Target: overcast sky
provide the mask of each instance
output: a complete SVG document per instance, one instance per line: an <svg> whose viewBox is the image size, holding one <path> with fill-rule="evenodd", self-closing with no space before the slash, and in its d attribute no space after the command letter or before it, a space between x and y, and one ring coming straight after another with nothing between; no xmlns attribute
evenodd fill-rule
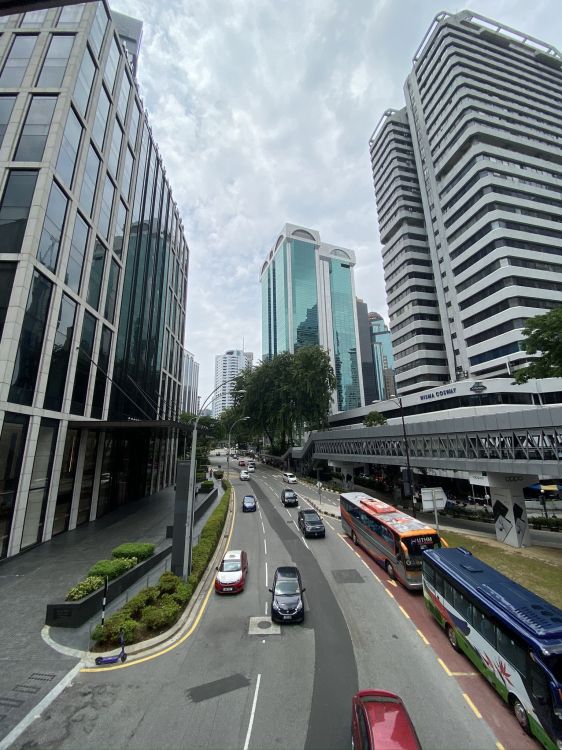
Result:
<svg viewBox="0 0 562 750"><path fill-rule="evenodd" d="M261 290L258 282L260 267L286 221L320 230L322 240L356 250L355 289L372 310L387 314L368 140L385 109L404 107L403 85L411 66L411 59L436 14L444 9L454 13L465 7L562 48L562 16L558 0L481 0L468 4L430 0L167 0L109 0L112 8L143 20L144 25L138 75L141 92L183 220L190 249L186 343L200 365L199 395L204 399L214 387L214 358L232 347L254 352L254 361L261 358Z"/></svg>

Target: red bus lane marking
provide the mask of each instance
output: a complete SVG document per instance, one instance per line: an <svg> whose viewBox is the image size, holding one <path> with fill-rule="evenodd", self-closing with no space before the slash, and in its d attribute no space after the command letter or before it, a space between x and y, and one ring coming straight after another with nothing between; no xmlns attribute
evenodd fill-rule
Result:
<svg viewBox="0 0 562 750"><path fill-rule="evenodd" d="M470 660L463 654L453 650L444 631L427 611L421 592L409 592L400 584L394 586L391 592L388 587L389 579L386 573L362 548L356 547L348 536L341 534L341 538L360 558L373 575L383 586L390 597L409 619L422 641L431 647L444 672L444 679L455 679L467 701L467 711L472 703L495 735L500 745L511 750L536 750L541 747L536 740L524 733L518 724L512 711L474 666Z"/></svg>

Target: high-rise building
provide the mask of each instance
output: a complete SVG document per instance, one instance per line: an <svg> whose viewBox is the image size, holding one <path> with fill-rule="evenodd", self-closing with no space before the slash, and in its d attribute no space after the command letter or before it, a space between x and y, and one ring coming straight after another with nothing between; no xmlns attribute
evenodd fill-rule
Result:
<svg viewBox="0 0 562 750"><path fill-rule="evenodd" d="M562 167L560 107L562 103L562 55L555 47L477 14L465 10L454 15L439 13L415 54L405 88L406 108L385 112L370 141L398 389L403 394L464 377L507 377L530 360L522 347L522 329L527 319L562 304Z"/></svg>
<svg viewBox="0 0 562 750"><path fill-rule="evenodd" d="M177 435L168 422L179 414L188 259L188 250L179 213L139 95L138 84L106 2L58 6L0 18L0 227L0 547L3 558L102 515L119 506L174 482Z"/></svg>
<svg viewBox="0 0 562 750"><path fill-rule="evenodd" d="M215 385L216 393L213 398L212 407L212 416L217 419L222 412L234 405L234 396L235 384L233 380L246 369L252 367L253 363L253 353L240 350L227 350L224 355L217 355L215 359Z"/></svg>
<svg viewBox="0 0 562 750"><path fill-rule="evenodd" d="M370 336L378 394L378 399L383 400L393 395L396 391L394 372L394 360L391 336L390 331L381 315L375 312L369 312L368 317Z"/></svg>
<svg viewBox="0 0 562 750"><path fill-rule="evenodd" d="M373 354L373 346L371 338L371 332L368 308L367 304L362 300L358 298L356 301L357 309L358 333L364 395L364 403L368 405L381 398L378 387Z"/></svg>
<svg viewBox="0 0 562 750"><path fill-rule="evenodd" d="M333 403L334 412L354 408L364 403L354 278L355 253L351 250L322 242L318 231L286 223L262 267L260 277L262 288L262 344L264 357L271 357L284 352L293 352L301 346L320 345L328 351L337 380Z"/></svg>
<svg viewBox="0 0 562 750"><path fill-rule="evenodd" d="M192 353L184 349L183 354L182 383L181 411L192 414L196 414L198 410L198 391L199 363L195 361L194 356Z"/></svg>

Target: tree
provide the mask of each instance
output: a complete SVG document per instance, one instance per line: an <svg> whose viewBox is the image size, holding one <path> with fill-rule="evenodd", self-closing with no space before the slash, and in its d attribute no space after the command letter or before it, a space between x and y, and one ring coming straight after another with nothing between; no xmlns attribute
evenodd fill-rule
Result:
<svg viewBox="0 0 562 750"><path fill-rule="evenodd" d="M383 425L387 424L387 420L385 416L377 411L372 411L363 419L363 424L368 427Z"/></svg>
<svg viewBox="0 0 562 750"><path fill-rule="evenodd" d="M540 353L539 357L528 366L517 371L514 377L519 384L534 378L557 377L562 377L562 306L552 310L545 314L532 317L527 320L523 332L526 338L523 344L525 351L531 355Z"/></svg>

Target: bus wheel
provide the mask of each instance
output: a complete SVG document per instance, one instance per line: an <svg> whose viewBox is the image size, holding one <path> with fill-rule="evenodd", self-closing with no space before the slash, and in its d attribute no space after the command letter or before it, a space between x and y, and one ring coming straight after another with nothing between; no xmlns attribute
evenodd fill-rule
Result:
<svg viewBox="0 0 562 750"><path fill-rule="evenodd" d="M352 532L351 537L352 538L352 542L356 545L358 545L358 540L356 535L355 532Z"/></svg>
<svg viewBox="0 0 562 750"><path fill-rule="evenodd" d="M447 636L451 645L455 651L460 651L455 631L451 626L447 625L446 630Z"/></svg>
<svg viewBox="0 0 562 750"><path fill-rule="evenodd" d="M389 578L393 579L394 580L396 576L395 575L394 569L392 565L389 561L386 561L385 565L385 569Z"/></svg>
<svg viewBox="0 0 562 750"><path fill-rule="evenodd" d="M511 702L515 716L520 726L526 733L530 732L529 722L527 712L518 698L512 696Z"/></svg>

